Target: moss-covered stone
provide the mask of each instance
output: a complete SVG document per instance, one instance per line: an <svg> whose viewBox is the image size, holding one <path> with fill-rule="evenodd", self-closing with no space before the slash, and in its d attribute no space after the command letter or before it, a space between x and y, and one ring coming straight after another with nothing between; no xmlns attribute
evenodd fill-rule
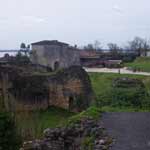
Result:
<svg viewBox="0 0 150 150"><path fill-rule="evenodd" d="M26 109L30 110L37 109L45 109L50 106L54 106L59 107L73 111L81 111L89 107L91 102L93 98L93 93L89 77L87 73L81 67L77 66L55 72L46 72L44 67L44 71L39 71L35 72L35 70L31 71L31 68L35 68L32 65L30 69L29 64L24 66L0 66L0 81L1 89L4 101L7 109L18 110L22 110Z"/></svg>

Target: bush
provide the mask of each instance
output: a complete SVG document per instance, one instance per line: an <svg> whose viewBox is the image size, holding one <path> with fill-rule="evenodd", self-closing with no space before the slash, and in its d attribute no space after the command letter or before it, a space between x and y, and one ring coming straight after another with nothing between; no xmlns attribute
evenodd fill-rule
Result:
<svg viewBox="0 0 150 150"><path fill-rule="evenodd" d="M15 123L10 114L6 113L0 113L0 150L19 150L19 147L21 143L21 141L20 139L22 139L18 136L17 131L15 125Z"/></svg>
<svg viewBox="0 0 150 150"><path fill-rule="evenodd" d="M85 137L82 143L82 150L93 150L94 148L94 143L95 137L93 136L89 137Z"/></svg>
<svg viewBox="0 0 150 150"><path fill-rule="evenodd" d="M146 91L146 89L142 81L137 79L123 78L117 78L113 80L112 96L112 100L111 104L114 106L128 106L137 107L141 107L146 104L143 103L147 102L145 103L149 102L147 98L148 94Z"/></svg>
<svg viewBox="0 0 150 150"><path fill-rule="evenodd" d="M144 89L132 88L113 88L112 91L112 98L111 105L114 106L122 106L120 107L125 106L140 107L142 107L142 100L146 98L146 93Z"/></svg>

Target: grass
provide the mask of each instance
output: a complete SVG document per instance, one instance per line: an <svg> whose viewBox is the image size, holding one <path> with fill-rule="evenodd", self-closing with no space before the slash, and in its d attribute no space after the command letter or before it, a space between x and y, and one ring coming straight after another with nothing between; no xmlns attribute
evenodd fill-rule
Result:
<svg viewBox="0 0 150 150"><path fill-rule="evenodd" d="M28 112L24 112L17 114L16 115L16 122L17 128L22 137L25 141L42 138L44 129L49 128L54 128L64 126L69 126L73 125L82 119L85 118L99 119L100 117L101 112L99 108L95 107L91 107L84 111L80 113L76 114L59 108L51 107L46 111L42 111Z"/></svg>
<svg viewBox="0 0 150 150"><path fill-rule="evenodd" d="M134 70L148 72L150 72L150 57L141 57L137 58L134 62L130 63L126 63L125 66L126 66L133 69Z"/></svg>
<svg viewBox="0 0 150 150"><path fill-rule="evenodd" d="M24 140L30 140L38 138L41 138L43 134L44 129L49 128L54 128L63 124L65 124L69 117L73 116L75 114L70 112L69 112L62 109L51 107L48 110L44 111L25 112L23 112L16 114L16 124L18 129L22 136Z"/></svg>
<svg viewBox="0 0 150 150"><path fill-rule="evenodd" d="M98 105L100 104L98 103L100 100L104 100L109 101L110 97L109 97L112 87L112 80L118 77L123 77L136 78L142 80L145 85L147 91L150 95L150 77L141 75L126 75L120 74L108 73L110 74L104 73L89 73L90 77L94 92L95 92L96 97L96 101ZM100 106L101 110L101 111L106 112L138 112L136 111L145 112L149 112L150 110L150 108L144 108L122 107L112 107L111 105L107 105L105 106Z"/></svg>
<svg viewBox="0 0 150 150"><path fill-rule="evenodd" d="M140 75L125 75L121 74L109 73L89 73L92 84L93 89L96 95L96 96L105 94L106 93L110 91L112 83L112 80L118 77L124 77L135 78L143 80L143 83L146 79L146 81L149 81L150 84L150 77L148 77ZM149 85L148 87L147 82L145 82L146 86L147 84L147 90L149 87Z"/></svg>
<svg viewBox="0 0 150 150"><path fill-rule="evenodd" d="M92 106L90 107L86 110L69 118L67 124L65 125L71 125L77 122L78 122L84 118L91 118L96 120L100 118L100 116L101 112L102 112L100 108Z"/></svg>

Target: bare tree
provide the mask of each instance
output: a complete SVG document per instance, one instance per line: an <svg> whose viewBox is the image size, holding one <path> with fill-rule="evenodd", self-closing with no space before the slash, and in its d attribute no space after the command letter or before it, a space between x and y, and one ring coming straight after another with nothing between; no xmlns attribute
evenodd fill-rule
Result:
<svg viewBox="0 0 150 150"><path fill-rule="evenodd" d="M101 42L100 43L97 39L94 43L94 49L97 50L101 50L102 49Z"/></svg>
<svg viewBox="0 0 150 150"><path fill-rule="evenodd" d="M86 46L84 46L84 49L87 50L95 50L93 44L89 44Z"/></svg>
<svg viewBox="0 0 150 150"><path fill-rule="evenodd" d="M100 42L96 40L93 44L91 43L86 46L84 46L84 49L87 50L96 50L94 51L98 50L101 50L102 46L101 48L101 43Z"/></svg>
<svg viewBox="0 0 150 150"><path fill-rule="evenodd" d="M147 40L139 37L135 37L132 41L128 42L128 49L131 50L135 51L135 53L139 56L145 56L146 55L146 51L150 48L150 46Z"/></svg>
<svg viewBox="0 0 150 150"><path fill-rule="evenodd" d="M114 56L118 55L121 51L121 49L117 44L113 43L108 43L107 45L109 49L111 54Z"/></svg>

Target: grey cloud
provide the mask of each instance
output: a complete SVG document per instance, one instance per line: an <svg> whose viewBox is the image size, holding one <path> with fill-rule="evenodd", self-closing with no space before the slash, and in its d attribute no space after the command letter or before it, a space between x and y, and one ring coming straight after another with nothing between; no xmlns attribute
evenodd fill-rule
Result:
<svg viewBox="0 0 150 150"><path fill-rule="evenodd" d="M131 39L135 36L141 36L150 37L150 29L149 31L150 23L149 17L150 11L150 0L54 0L1 0L0 11L0 31L1 35L0 40L0 48L18 48L22 41L29 43L35 41L46 39L56 39L73 44L83 45L92 42L96 39L105 43L110 42L118 42L118 44L123 41L127 41Z"/></svg>

